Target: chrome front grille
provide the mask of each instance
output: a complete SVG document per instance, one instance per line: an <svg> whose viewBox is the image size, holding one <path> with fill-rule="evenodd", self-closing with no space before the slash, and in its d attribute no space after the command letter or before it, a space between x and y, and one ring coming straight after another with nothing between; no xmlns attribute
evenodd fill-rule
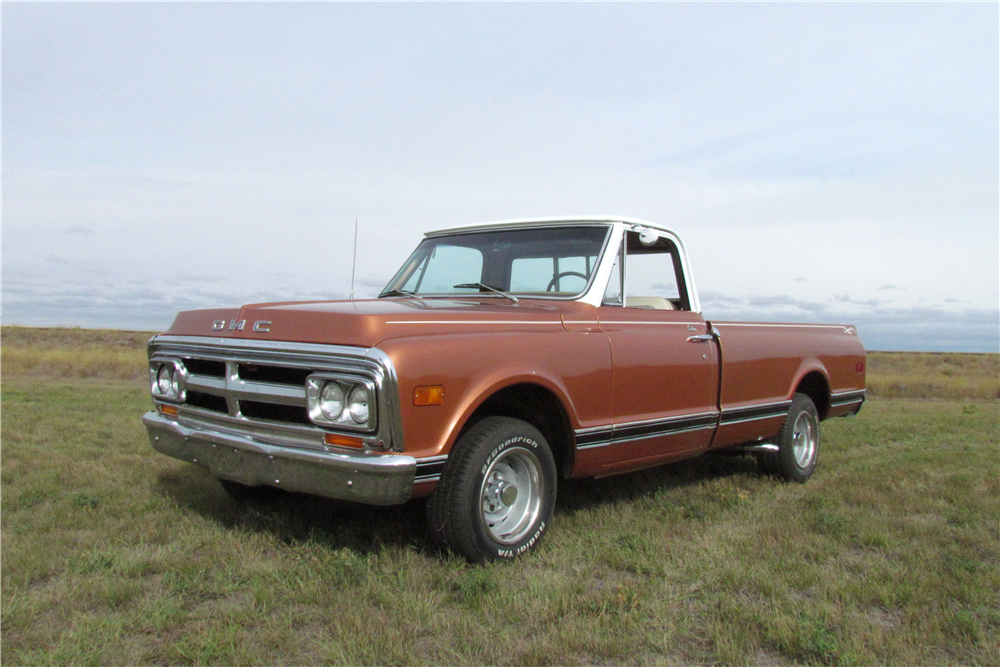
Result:
<svg viewBox="0 0 1000 667"><path fill-rule="evenodd" d="M327 433L342 433L362 438L367 448L384 451L390 449L402 452L402 436L399 421L398 387L391 361L379 350L353 347L171 336L155 336L149 343L150 362L174 360L181 363L184 401L177 404L179 420L189 426L237 432L271 444L329 450L324 440ZM367 428L345 426L319 427L309 419L305 380L314 373L328 373L370 381L375 387L375 419Z"/></svg>
<svg viewBox="0 0 1000 667"><path fill-rule="evenodd" d="M184 381L187 396L186 405L239 417L297 424L310 425L306 403L305 378L316 370L309 367L286 367L256 363L252 364L229 360L209 359L182 354L177 356L187 371ZM208 367L212 374L205 374L194 371L203 371ZM221 373L216 371L219 364L223 368Z"/></svg>

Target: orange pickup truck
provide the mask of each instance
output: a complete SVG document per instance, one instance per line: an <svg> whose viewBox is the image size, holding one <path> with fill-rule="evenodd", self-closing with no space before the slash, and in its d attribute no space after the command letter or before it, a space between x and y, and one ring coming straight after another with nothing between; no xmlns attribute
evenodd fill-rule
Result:
<svg viewBox="0 0 1000 667"><path fill-rule="evenodd" d="M443 545L475 562L517 556L535 547L550 527L559 479L614 475L723 449L753 454L762 472L802 483L817 466L821 420L859 412L865 397L865 351L854 326L709 321L704 318L682 240L670 228L619 216L507 221L429 232L377 299L264 304L180 313L169 330L148 342L149 376L155 409L143 417L154 449L205 468L233 495L246 495L262 485L377 505L391 505L426 496L429 530Z"/></svg>

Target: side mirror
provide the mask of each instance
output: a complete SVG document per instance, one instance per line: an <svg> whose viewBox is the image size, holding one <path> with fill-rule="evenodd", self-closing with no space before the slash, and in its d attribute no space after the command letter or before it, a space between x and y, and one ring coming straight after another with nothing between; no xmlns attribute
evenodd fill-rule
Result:
<svg viewBox="0 0 1000 667"><path fill-rule="evenodd" d="M654 245L660 236L656 230L649 228L643 228L639 234L639 240L642 245L648 247Z"/></svg>

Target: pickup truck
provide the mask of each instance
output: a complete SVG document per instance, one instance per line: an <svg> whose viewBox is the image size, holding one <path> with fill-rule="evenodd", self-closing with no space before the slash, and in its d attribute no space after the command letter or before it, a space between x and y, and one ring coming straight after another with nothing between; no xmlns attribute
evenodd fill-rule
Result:
<svg viewBox="0 0 1000 667"><path fill-rule="evenodd" d="M551 525L559 479L616 475L719 450L752 453L763 473L796 482L806 482L817 466L821 420L858 413L865 398L865 351L853 325L708 321L704 318L684 246L676 232L655 223L620 217L575 217L506 221L429 232L377 299L253 304L239 308L186 311L148 344L149 374L154 409L143 417L154 449L209 470L233 496L247 496L261 485L376 505L394 505L425 497L430 531L439 543L474 562L519 556L535 547Z"/></svg>

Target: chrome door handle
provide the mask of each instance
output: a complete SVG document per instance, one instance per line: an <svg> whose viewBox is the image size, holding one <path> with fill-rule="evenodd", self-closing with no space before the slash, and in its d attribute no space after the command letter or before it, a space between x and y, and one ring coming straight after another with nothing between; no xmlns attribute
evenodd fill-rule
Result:
<svg viewBox="0 0 1000 667"><path fill-rule="evenodd" d="M687 340L689 342L699 343L704 342L711 342L715 337L711 334L706 334L702 335L699 335L688 337Z"/></svg>

